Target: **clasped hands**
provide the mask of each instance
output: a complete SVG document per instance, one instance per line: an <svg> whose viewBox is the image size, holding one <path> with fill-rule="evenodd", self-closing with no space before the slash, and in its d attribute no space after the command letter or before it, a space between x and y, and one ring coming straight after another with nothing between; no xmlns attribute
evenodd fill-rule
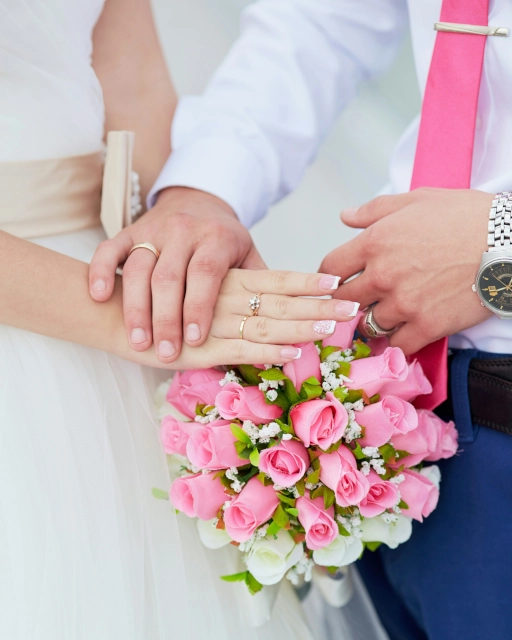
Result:
<svg viewBox="0 0 512 640"><path fill-rule="evenodd" d="M131 349L142 353L154 345L161 365L179 364L183 343L189 347L203 346L210 350L211 364L219 364L232 357L232 362L283 362L298 355L280 346L319 339L332 329L333 322L352 319L355 308L351 300L365 307L375 302L374 318L382 328L399 327L389 341L409 354L439 338L480 323L492 314L482 306L471 289L486 243L488 214L493 195L474 190L421 189L399 195L381 196L356 209L343 211L341 221L352 227L364 229L357 237L334 250L322 262L319 275L264 271L265 266L248 233L227 204L212 195L191 189L173 187L162 192L154 208L111 240L101 243L91 263L89 281L91 296L99 302L108 300L113 292L116 268L123 263L123 305L126 329ZM237 340L239 321L250 313L248 302L251 295L263 291L261 314L247 323L246 341ZM152 242L162 252L158 262L150 251L138 250L128 256L131 246L141 242ZM296 296L318 296L334 293L334 300L301 299ZM343 284L338 288L336 275Z"/></svg>

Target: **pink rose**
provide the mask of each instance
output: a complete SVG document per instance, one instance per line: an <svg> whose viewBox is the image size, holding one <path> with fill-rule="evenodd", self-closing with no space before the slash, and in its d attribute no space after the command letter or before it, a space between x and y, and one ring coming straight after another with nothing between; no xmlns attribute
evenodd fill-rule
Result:
<svg viewBox="0 0 512 640"><path fill-rule="evenodd" d="M166 397L167 401L177 409L181 413L190 418L194 418L196 414L196 404L215 405L215 399L221 388L218 381L225 377L223 373L214 369L206 369L204 370L190 370L182 373L176 372Z"/></svg>
<svg viewBox="0 0 512 640"><path fill-rule="evenodd" d="M222 388L216 399L216 405L221 416L228 420L236 419L245 420L250 420L256 424L263 424L268 423L280 417L282 413L282 409L276 405L270 405L266 403L264 395L258 386L250 386L244 387L237 383L233 382L225 385Z"/></svg>
<svg viewBox="0 0 512 640"><path fill-rule="evenodd" d="M308 492L308 497L299 497L296 502L296 507L298 510L298 518L306 533L306 543L309 549L316 550L323 548L329 545L339 534L338 527L334 519L334 506L325 511L323 497L319 497L312 500Z"/></svg>
<svg viewBox="0 0 512 640"><path fill-rule="evenodd" d="M321 467L320 478L323 483L335 492L336 497L336 501L340 506L344 507L352 505L359 505L366 496L370 488L370 484L367 478L358 470L355 458L352 453L346 446L342 445L338 450L330 454L321 454L319 457Z"/></svg>
<svg viewBox="0 0 512 640"><path fill-rule="evenodd" d="M203 520L209 520L215 517L222 506L228 498L224 491L224 488L219 478L215 478L213 473L208 474L198 474L193 476L181 477L177 479L172 483L170 493L170 499L174 507L188 516L192 518L197 517Z"/></svg>
<svg viewBox="0 0 512 640"><path fill-rule="evenodd" d="M393 446L399 450L407 451L410 455L400 460L399 465L404 464L408 467L415 466L424 460L435 461L455 455L458 446L457 439L457 432L453 422L446 423L429 410L418 410L418 427L409 433L394 435L392 439Z"/></svg>
<svg viewBox="0 0 512 640"><path fill-rule="evenodd" d="M352 361L351 366L350 375L351 383L347 383L347 387L351 389L363 389L369 397L379 393L386 383L393 381L402 381L406 378L408 371L406 359L404 354L400 348L394 347L388 347L380 356L372 356Z"/></svg>
<svg viewBox="0 0 512 640"><path fill-rule="evenodd" d="M384 480L372 469L367 477L370 484L370 488L368 494L360 503L359 508L362 516L370 518L381 514L388 509L393 507L399 503L399 495L397 487L394 483Z"/></svg>
<svg viewBox="0 0 512 640"><path fill-rule="evenodd" d="M368 446L377 447L381 446L387 443L394 434L406 433L416 428L418 424L418 418L416 410L412 405L399 398L387 396L382 401L366 406L362 411L357 413L356 418L359 425L364 426L364 437L359 440L362 447Z"/></svg>
<svg viewBox="0 0 512 640"><path fill-rule="evenodd" d="M430 394L432 391L432 387L424 373L421 365L416 359L412 363L408 364L408 372L404 381L392 381L385 384L380 390L381 396L386 396L390 395L398 397L408 401L413 401L417 396Z"/></svg>
<svg viewBox="0 0 512 640"><path fill-rule="evenodd" d="M285 364L283 368L284 373L293 383L297 391L299 392L304 381L312 376L321 381L320 362L320 358L316 347L314 343L300 343L293 346L301 348L302 352L301 358L292 361Z"/></svg>
<svg viewBox="0 0 512 640"><path fill-rule="evenodd" d="M242 460L238 455L234 446L236 439L231 430L229 421L217 420L208 424L202 425L196 425L191 434L186 446L186 454L192 464L197 467L203 469L224 469L246 465L248 460Z"/></svg>
<svg viewBox="0 0 512 640"><path fill-rule="evenodd" d="M175 454L186 455L186 447L191 431L196 427L196 423L179 421L173 415L167 415L162 419L160 435L164 451L168 454Z"/></svg>
<svg viewBox="0 0 512 640"><path fill-rule="evenodd" d="M282 440L281 444L263 450L260 454L259 468L269 476L275 483L284 487L290 487L303 477L310 465L310 460L306 449L302 443L295 440Z"/></svg>
<svg viewBox="0 0 512 640"><path fill-rule="evenodd" d="M338 322L333 334L322 341L322 347L331 346L339 347L344 350L352 347L355 331L363 312L358 312L352 320L345 322Z"/></svg>
<svg viewBox="0 0 512 640"><path fill-rule="evenodd" d="M225 510L224 519L226 530L234 541L243 542L250 538L258 526L264 524L271 518L280 502L272 485L265 486L254 476L232 501L229 507Z"/></svg>
<svg viewBox="0 0 512 640"><path fill-rule="evenodd" d="M325 400L319 399L312 400L294 406L289 413L296 434L303 442L305 446L318 445L321 449L326 450L333 444L340 440L348 424L348 415L344 406L336 399L332 393L328 392Z"/></svg>
<svg viewBox="0 0 512 640"><path fill-rule="evenodd" d="M382 355L386 349L390 346L389 343L389 339L386 337L379 338L368 339L366 343L371 350L371 356L375 356Z"/></svg>
<svg viewBox="0 0 512 640"><path fill-rule="evenodd" d="M428 478L421 474L411 470L404 470L403 473L405 479L398 487L403 501L408 505L408 509L402 509L402 513L420 522L432 512L437 505L439 497L439 490Z"/></svg>

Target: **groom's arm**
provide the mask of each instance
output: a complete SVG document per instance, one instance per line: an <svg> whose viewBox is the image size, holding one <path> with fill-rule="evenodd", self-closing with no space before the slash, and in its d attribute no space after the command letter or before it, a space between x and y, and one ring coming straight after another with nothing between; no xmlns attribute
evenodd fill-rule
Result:
<svg viewBox="0 0 512 640"><path fill-rule="evenodd" d="M322 140L340 111L354 96L360 82L385 70L399 47L408 19L405 0L259 0L243 12L241 35L201 97L184 97L179 103L172 129L173 152L151 192L150 201L154 203L157 192L169 186L186 186L213 194L228 204L246 226L250 226L265 214L269 207L295 188L313 159Z"/></svg>

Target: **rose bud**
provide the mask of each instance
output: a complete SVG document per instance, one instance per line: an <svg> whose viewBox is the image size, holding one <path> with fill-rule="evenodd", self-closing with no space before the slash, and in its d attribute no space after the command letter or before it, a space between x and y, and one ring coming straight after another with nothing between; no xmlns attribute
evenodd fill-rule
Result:
<svg viewBox="0 0 512 640"><path fill-rule="evenodd" d="M404 354L400 348L395 347L391 347L386 349L382 355L364 358L351 362L350 378L352 382L347 383L347 387L351 389L363 389L369 397L379 393L386 383L393 381L404 381L408 373L407 363Z"/></svg>
<svg viewBox="0 0 512 640"><path fill-rule="evenodd" d="M404 470L403 473L405 479L399 486L399 490L403 501L408 505L408 509L402 509L403 514L421 522L423 518L428 516L434 510L437 505L439 497L439 491L432 481L424 475L411 470Z"/></svg>
<svg viewBox="0 0 512 640"><path fill-rule="evenodd" d="M394 381L388 382L381 388L380 392L381 396L395 396L411 402L418 396L432 393L432 386L425 375L421 365L416 359L412 363L408 364L408 371L405 380L401 381Z"/></svg>
<svg viewBox="0 0 512 640"><path fill-rule="evenodd" d="M271 485L264 486L257 477L253 477L236 497L232 501L224 514L224 520L226 529L234 541L241 542L248 540L259 526L265 523L271 518L279 503L276 491Z"/></svg>
<svg viewBox="0 0 512 640"><path fill-rule="evenodd" d="M304 445L296 440L282 440L281 444L265 449L260 454L259 469L268 475L274 483L284 487L291 487L304 476L310 465L310 461L308 453Z"/></svg>
<svg viewBox="0 0 512 640"><path fill-rule="evenodd" d="M302 349L302 354L300 358L287 363L283 367L283 372L292 382L299 393L303 382L309 378L314 377L321 381L320 362L320 358L316 347L314 343L301 343L293 345Z"/></svg>
<svg viewBox="0 0 512 640"><path fill-rule="evenodd" d="M296 507L299 513L298 516L299 521L306 531L306 543L309 549L314 550L320 549L329 545L339 535L338 526L334 520L334 507L325 510L323 496L316 498L312 500L309 496L299 497L296 502Z"/></svg>
<svg viewBox="0 0 512 640"><path fill-rule="evenodd" d="M368 446L377 447L384 445L391 439L394 434L399 434L406 433L414 429L418 426L418 416L415 408L410 404L399 398L389 396L378 402L367 406L360 412L356 414L357 423L364 427L364 437L358 440L362 447Z"/></svg>
<svg viewBox="0 0 512 640"><path fill-rule="evenodd" d="M186 446L192 431L197 425L192 422L184 422L177 420L173 415L167 415L162 419L160 435L164 451L168 454L175 454L186 455Z"/></svg>
<svg viewBox="0 0 512 640"><path fill-rule="evenodd" d="M370 484L369 492L359 505L361 515L368 519L381 514L388 509L393 507L399 503L399 495L398 490L395 484L391 482L382 479L376 472L372 470L367 477Z"/></svg>
<svg viewBox="0 0 512 640"><path fill-rule="evenodd" d="M281 416L282 410L279 406L267 404L263 393L257 386L249 386L245 387L235 382L224 385L216 399L216 405L221 416L227 420L237 419L242 420L249 420L257 424L264 424L272 421Z"/></svg>
<svg viewBox="0 0 512 640"><path fill-rule="evenodd" d="M224 488L219 478L214 478L215 474L211 473L177 478L171 485L170 495L170 499L174 507L188 516L192 518L197 517L203 520L209 520L215 517L222 506L228 498L224 491Z"/></svg>
<svg viewBox="0 0 512 640"><path fill-rule="evenodd" d="M337 322L334 333L322 341L322 347L331 346L340 347L340 349L344 350L352 347L355 331L363 312L358 312L352 320L345 322Z"/></svg>
<svg viewBox="0 0 512 640"><path fill-rule="evenodd" d="M328 392L325 400L319 399L312 400L294 406L289 413L296 434L303 442L305 446L318 445L321 449L326 450L333 444L339 441L343 435L348 424L348 415L344 406L336 399L332 393Z"/></svg>
<svg viewBox="0 0 512 640"><path fill-rule="evenodd" d="M193 419L196 414L196 404L214 405L216 396L222 388L219 384L219 381L224 378L224 374L214 369L205 369L203 370L192 370L181 373L176 371L167 395L167 401L177 409L182 414Z"/></svg>
<svg viewBox="0 0 512 640"><path fill-rule="evenodd" d="M186 454L192 464L197 467L203 469L226 469L232 467L242 466L248 462L238 457L235 445L236 439L231 430L231 423L221 420L217 420L205 425L197 425L192 432L186 446Z"/></svg>
<svg viewBox="0 0 512 640"><path fill-rule="evenodd" d="M323 483L335 492L336 498L336 502L341 506L359 505L361 501L365 498L370 488L369 480L358 470L355 458L352 453L346 446L342 445L338 450L330 454L321 454L319 457L321 467L320 478Z"/></svg>

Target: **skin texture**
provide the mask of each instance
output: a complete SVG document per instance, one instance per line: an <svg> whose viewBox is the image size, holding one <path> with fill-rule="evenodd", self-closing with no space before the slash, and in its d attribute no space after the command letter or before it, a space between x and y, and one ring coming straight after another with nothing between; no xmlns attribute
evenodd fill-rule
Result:
<svg viewBox="0 0 512 640"><path fill-rule="evenodd" d="M331 252L322 262L320 269L340 276L343 282L362 271L358 277L342 285L334 295L360 302L362 308L378 301L374 314L376 322L386 330L401 324L399 329L390 339L391 346L400 346L406 354L413 353L429 343L480 323L491 316L491 312L482 307L476 294L471 290L483 253L487 248L487 222L493 195L475 190L455 190L423 188L409 193L392 196L381 196L356 209L347 210L341 214L342 221L349 226L364 229L357 237Z"/></svg>

